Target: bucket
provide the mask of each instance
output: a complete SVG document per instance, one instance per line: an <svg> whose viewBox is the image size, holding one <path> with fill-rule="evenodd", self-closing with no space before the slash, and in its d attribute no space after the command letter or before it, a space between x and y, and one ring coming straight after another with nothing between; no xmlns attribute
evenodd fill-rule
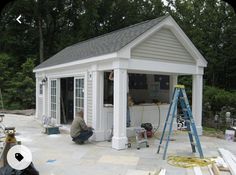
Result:
<svg viewBox="0 0 236 175"><path fill-rule="evenodd" d="M234 141L235 131L233 130L226 130L225 133L225 138L228 142L229 141L233 142Z"/></svg>

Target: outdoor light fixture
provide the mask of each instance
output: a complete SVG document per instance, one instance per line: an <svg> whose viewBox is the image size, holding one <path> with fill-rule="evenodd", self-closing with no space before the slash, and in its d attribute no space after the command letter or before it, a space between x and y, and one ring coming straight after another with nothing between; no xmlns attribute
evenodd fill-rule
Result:
<svg viewBox="0 0 236 175"><path fill-rule="evenodd" d="M45 85L47 81L47 77L45 75L45 77L42 81L42 85Z"/></svg>

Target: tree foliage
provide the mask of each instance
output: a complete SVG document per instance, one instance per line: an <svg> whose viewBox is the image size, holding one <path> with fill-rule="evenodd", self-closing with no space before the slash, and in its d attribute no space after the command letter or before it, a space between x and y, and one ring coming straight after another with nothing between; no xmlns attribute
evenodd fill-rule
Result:
<svg viewBox="0 0 236 175"><path fill-rule="evenodd" d="M3 90L7 106L13 108L26 108L33 107L34 103L34 78L32 71L34 66L47 59L65 47L84 40L109 32L146 20L155 18L170 13L181 27L208 61L208 66L205 70L205 84L222 88L228 90L236 89L236 57L236 17L232 8L225 2L218 0L166 0L165 4L160 0L36 0L16 0L7 5L1 13L0 20L0 88ZM17 23L15 19L21 14L22 24Z"/></svg>

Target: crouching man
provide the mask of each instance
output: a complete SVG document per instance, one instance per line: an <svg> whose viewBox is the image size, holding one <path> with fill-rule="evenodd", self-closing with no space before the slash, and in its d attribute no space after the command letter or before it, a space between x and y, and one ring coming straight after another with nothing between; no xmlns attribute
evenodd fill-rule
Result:
<svg viewBox="0 0 236 175"><path fill-rule="evenodd" d="M72 136L72 141L76 142L75 143L81 144L85 143L83 142L87 140L93 135L93 128L87 126L86 123L85 123L83 118L84 114L82 110L80 111L76 114L76 116L73 121L71 127L70 132L71 138Z"/></svg>

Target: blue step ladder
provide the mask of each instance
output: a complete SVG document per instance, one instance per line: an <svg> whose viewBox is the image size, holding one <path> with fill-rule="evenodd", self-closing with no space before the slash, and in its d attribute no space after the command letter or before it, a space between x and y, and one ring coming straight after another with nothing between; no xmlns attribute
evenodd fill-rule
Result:
<svg viewBox="0 0 236 175"><path fill-rule="evenodd" d="M175 85L174 91L172 96L172 100L170 104L165 123L161 137L157 152L159 155L160 150L164 137L166 131L168 126L166 125L169 125L166 141L164 149L163 160L165 160L168 146L170 140L170 136L172 133L173 122L176 115L178 102L180 102L180 105L184 115L184 119L186 124L192 150L192 152L196 153L196 149L195 146L196 146L201 158L204 158L200 142L194 120L193 118L191 109L189 104L184 85Z"/></svg>

